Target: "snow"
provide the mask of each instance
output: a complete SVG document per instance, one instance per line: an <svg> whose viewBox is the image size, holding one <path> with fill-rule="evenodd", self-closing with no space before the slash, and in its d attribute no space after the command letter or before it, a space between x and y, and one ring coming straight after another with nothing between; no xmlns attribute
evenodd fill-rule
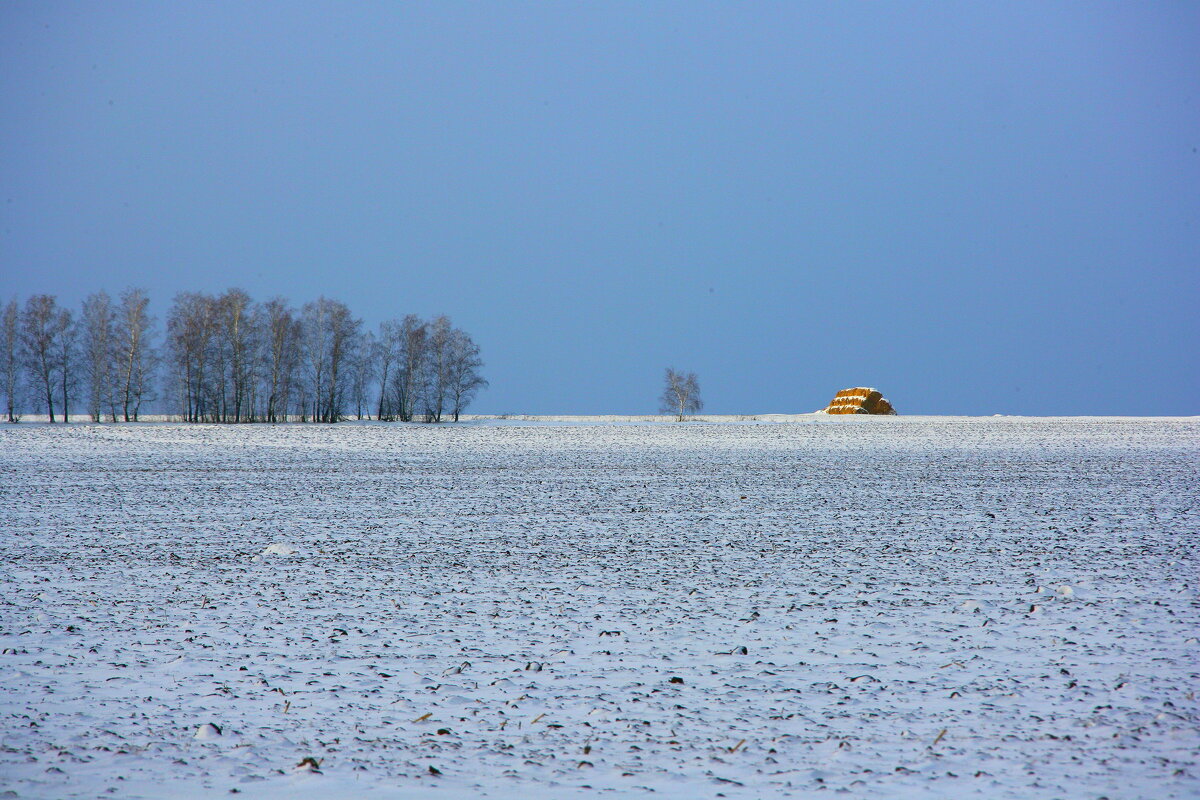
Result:
<svg viewBox="0 0 1200 800"><path fill-rule="evenodd" d="M211 723L205 723L197 727L193 738L200 740L209 740L221 737L222 733L221 729L217 726Z"/></svg>
<svg viewBox="0 0 1200 800"><path fill-rule="evenodd" d="M1200 680L1197 483L1200 419L842 418L810 416L792 421L691 424L477 420L465 425L12 425L0 429L0 795L42 798L247 796L271 798L638 797L1193 797L1200 794Z"/></svg>

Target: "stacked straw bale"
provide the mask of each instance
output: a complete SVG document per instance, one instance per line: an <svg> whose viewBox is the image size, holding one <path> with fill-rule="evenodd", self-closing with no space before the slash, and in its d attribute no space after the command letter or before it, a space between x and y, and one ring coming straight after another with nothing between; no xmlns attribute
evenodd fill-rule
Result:
<svg viewBox="0 0 1200 800"><path fill-rule="evenodd" d="M838 392L825 410L826 414L858 414L895 415L896 411L877 389L862 387L855 387L842 390Z"/></svg>

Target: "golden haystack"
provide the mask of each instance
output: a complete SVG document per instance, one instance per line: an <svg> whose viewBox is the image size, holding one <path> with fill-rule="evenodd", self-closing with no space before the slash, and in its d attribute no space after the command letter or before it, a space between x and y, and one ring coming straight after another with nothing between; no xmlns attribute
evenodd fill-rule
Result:
<svg viewBox="0 0 1200 800"><path fill-rule="evenodd" d="M825 410L826 414L856 414L895 415L896 411L878 390L871 388L855 387L839 391Z"/></svg>

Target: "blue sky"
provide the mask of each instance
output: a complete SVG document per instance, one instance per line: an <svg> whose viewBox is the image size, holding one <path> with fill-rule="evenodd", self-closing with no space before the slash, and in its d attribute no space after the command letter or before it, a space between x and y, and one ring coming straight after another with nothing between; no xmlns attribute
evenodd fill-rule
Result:
<svg viewBox="0 0 1200 800"><path fill-rule="evenodd" d="M865 384L880 387L902 413L1197 414L1200 392L1200 5L1107 3L524 3L280 3L118 4L5 3L0 15L0 296L51 292L73 305L95 289L148 288L160 319L176 291L242 287L257 298L337 296L370 324L406 313L448 313L480 342L492 385L472 410L500 413L638 413L655 411L665 366L696 371L712 413L797 412L821 408L838 388Z"/></svg>

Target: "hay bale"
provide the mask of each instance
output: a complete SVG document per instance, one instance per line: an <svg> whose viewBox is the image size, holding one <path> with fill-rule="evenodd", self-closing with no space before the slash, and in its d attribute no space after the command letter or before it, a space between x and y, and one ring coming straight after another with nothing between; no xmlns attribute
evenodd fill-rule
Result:
<svg viewBox="0 0 1200 800"><path fill-rule="evenodd" d="M877 389L865 387L853 387L839 391L824 411L828 414L856 414L895 415L896 411Z"/></svg>

